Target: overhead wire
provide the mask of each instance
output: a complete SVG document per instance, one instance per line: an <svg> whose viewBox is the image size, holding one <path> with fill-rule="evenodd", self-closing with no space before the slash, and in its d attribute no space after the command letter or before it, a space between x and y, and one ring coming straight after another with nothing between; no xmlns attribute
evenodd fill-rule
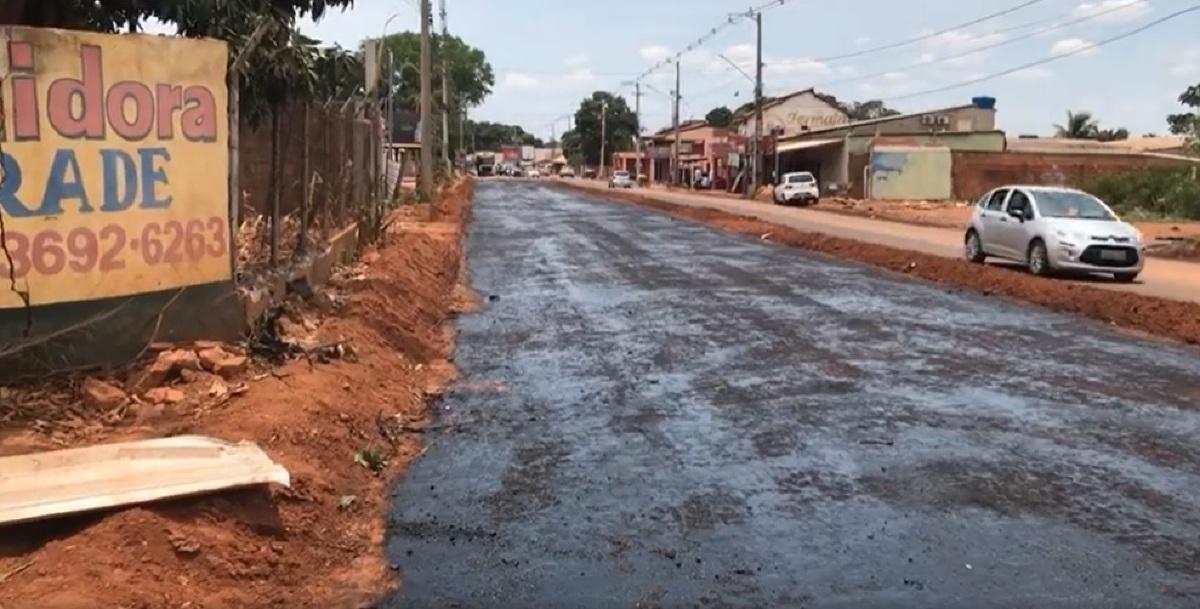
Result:
<svg viewBox="0 0 1200 609"><path fill-rule="evenodd" d="M1064 22L1060 22L1055 25L993 43L975 47L963 52L905 65L870 73L816 83L814 86L828 86L859 82L906 70L958 60L990 50L1015 43L1106 16L1117 12L1135 7L1135 3L1124 3L1103 11ZM1002 31L995 31L981 34L981 36L990 36L1002 33Z"/></svg>
<svg viewBox="0 0 1200 609"><path fill-rule="evenodd" d="M1022 64L997 72L938 87L888 98L887 101L897 101L948 91L978 83L984 82L1085 53L1107 45L1116 42L1129 38L1187 14L1200 11L1200 4L1177 11L1133 29L1122 33L1070 51Z"/></svg>
<svg viewBox="0 0 1200 609"><path fill-rule="evenodd" d="M826 63L863 56L897 48L933 39L939 36L1001 17L1005 16L1045 1L1046 0L1026 0L1022 3L974 19L925 34L895 42L846 53L814 58L813 61Z"/></svg>

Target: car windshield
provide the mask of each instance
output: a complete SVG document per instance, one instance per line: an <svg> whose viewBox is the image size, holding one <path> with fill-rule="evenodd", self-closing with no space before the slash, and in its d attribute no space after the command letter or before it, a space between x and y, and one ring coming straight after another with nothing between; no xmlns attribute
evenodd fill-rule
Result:
<svg viewBox="0 0 1200 609"><path fill-rule="evenodd" d="M619 171L614 173L614 177L619 178L625 178L630 177L628 173L623 171Z"/></svg>
<svg viewBox="0 0 1200 609"><path fill-rule="evenodd" d="M788 176L788 183L810 183L814 181L814 177L810 174L797 174L795 175Z"/></svg>
<svg viewBox="0 0 1200 609"><path fill-rule="evenodd" d="M1036 193L1038 209L1042 216L1054 218L1066 218L1111 221L1117 220L1114 215L1097 199L1093 196L1078 192L1062 191L1041 191Z"/></svg>

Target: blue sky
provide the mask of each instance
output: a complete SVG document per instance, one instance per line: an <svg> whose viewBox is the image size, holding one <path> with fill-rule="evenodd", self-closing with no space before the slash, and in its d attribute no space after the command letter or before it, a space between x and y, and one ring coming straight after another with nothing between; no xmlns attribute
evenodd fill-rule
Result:
<svg viewBox="0 0 1200 609"><path fill-rule="evenodd" d="M965 104L974 95L998 97L998 126L1008 132L1049 134L1068 109L1091 111L1106 127L1125 126L1136 134L1165 131L1165 115L1181 110L1175 98L1189 85L1200 81L1200 12L1193 12L1134 37L1099 48L1089 45L1195 4L1198 0L1041 0L1003 16L886 51L838 60L820 60L934 33L1028 1L898 0L791 0L764 13L765 88L768 95L814 86L847 101L881 98L903 112ZM542 137L567 129L566 114L573 113L582 97L600 89L622 93L632 103L632 86L622 86L668 54L681 50L722 22L731 11L745 10L749 0L611 0L602 3L559 0L447 0L450 31L485 51L497 74L493 95L473 113L477 119L519 124ZM682 59L683 118L701 117L715 105L737 106L752 97L753 86L720 56L752 73L754 32L750 20L726 28ZM326 41L355 47L363 37L379 36L388 17L397 14L388 31L417 29L416 0L357 0L355 9L302 25L307 33ZM667 124L674 69L667 67L649 75L642 103L644 126L651 129ZM946 92L904 98L911 94L977 77L1078 49L1086 52L994 80ZM958 59L946 58L994 45Z"/></svg>

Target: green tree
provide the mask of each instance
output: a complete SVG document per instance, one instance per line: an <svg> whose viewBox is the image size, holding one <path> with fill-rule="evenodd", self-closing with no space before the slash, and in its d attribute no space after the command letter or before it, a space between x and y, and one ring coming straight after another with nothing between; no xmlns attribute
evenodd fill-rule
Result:
<svg viewBox="0 0 1200 609"><path fill-rule="evenodd" d="M1190 108L1190 112L1169 115L1167 120L1172 134L1181 135L1187 138L1191 154L1200 155L1200 84L1188 87L1180 96L1178 100L1181 104Z"/></svg>
<svg viewBox="0 0 1200 609"><path fill-rule="evenodd" d="M579 133L573 130L569 130L561 135L561 145L563 149L563 153L570 164L577 165L583 163L582 148Z"/></svg>
<svg viewBox="0 0 1200 609"><path fill-rule="evenodd" d="M361 55L338 46L319 48L315 61L316 82L315 97L321 100L343 100L364 94L364 69Z"/></svg>
<svg viewBox="0 0 1200 609"><path fill-rule="evenodd" d="M1128 129L1122 128L1110 129L1101 129L1097 131L1096 138L1098 141L1105 142L1120 141L1127 140L1130 135Z"/></svg>
<svg viewBox="0 0 1200 609"><path fill-rule="evenodd" d="M716 127L727 127L731 125L733 118L733 113L727 106L721 106L711 110L705 117L705 121L710 125Z"/></svg>
<svg viewBox="0 0 1200 609"><path fill-rule="evenodd" d="M1085 111L1075 112L1068 110L1066 123L1062 125L1055 125L1056 137L1060 138L1079 139L1096 139L1100 133L1099 124L1093 117L1091 113Z"/></svg>
<svg viewBox="0 0 1200 609"><path fill-rule="evenodd" d="M305 15L319 20L330 8L344 8L352 5L354 0L62 0L4 0L0 5L0 23L22 25L83 29L111 32L121 29L137 30L144 19L154 18L177 25L180 33L187 36L218 35L213 29L214 24L230 22L230 17L241 17L243 23L252 22L258 15L271 14L282 19L292 19Z"/></svg>
<svg viewBox="0 0 1200 609"><path fill-rule="evenodd" d="M505 145L535 146L540 147L544 144L539 138L527 132L520 126L488 122L477 122L471 121L469 129L469 133L473 136L476 149L485 151L490 150L494 151Z"/></svg>
<svg viewBox="0 0 1200 609"><path fill-rule="evenodd" d="M880 100L869 100L862 102L852 102L843 105L843 109L849 116L852 121L867 120L871 120L900 115L900 112L886 106L884 102Z"/></svg>
<svg viewBox="0 0 1200 609"><path fill-rule="evenodd" d="M441 60L445 53L449 73L451 108L470 108L478 105L489 95L494 84L494 72L483 51L470 46L457 37L451 36L445 39L440 35L433 35L431 39L432 61L435 68L432 75L433 88L440 95L435 95L435 103L440 104L442 81ZM393 99L396 105L411 109L417 109L420 89L419 75L420 53L420 37L418 33L402 32L387 36L382 51L381 83L385 88L388 81L387 69L390 64Z"/></svg>
<svg viewBox="0 0 1200 609"><path fill-rule="evenodd" d="M636 131L637 119L624 98L602 91L595 91L591 97L583 99L575 115L575 132L578 137L578 152L586 164L599 164L601 151L602 114L604 126L605 156L617 151L631 149Z"/></svg>

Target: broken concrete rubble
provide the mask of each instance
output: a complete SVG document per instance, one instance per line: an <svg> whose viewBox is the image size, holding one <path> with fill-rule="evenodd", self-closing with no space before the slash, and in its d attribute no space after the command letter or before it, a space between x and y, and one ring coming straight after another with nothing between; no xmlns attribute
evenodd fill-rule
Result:
<svg viewBox="0 0 1200 609"><path fill-rule="evenodd" d="M121 388L114 384L91 377L87 377L83 382L81 389L82 396L86 405L95 409L109 409L119 406L127 400L127 395Z"/></svg>
<svg viewBox="0 0 1200 609"><path fill-rule="evenodd" d="M129 393L139 395L162 385L176 376L183 370L201 370L200 363L195 353L189 350L171 350L160 352L154 362L133 374L126 383L126 389Z"/></svg>
<svg viewBox="0 0 1200 609"><path fill-rule="evenodd" d="M185 400L186 396L183 391L177 389L166 387L156 387L145 392L144 397L149 401L156 404L172 404L181 402Z"/></svg>

